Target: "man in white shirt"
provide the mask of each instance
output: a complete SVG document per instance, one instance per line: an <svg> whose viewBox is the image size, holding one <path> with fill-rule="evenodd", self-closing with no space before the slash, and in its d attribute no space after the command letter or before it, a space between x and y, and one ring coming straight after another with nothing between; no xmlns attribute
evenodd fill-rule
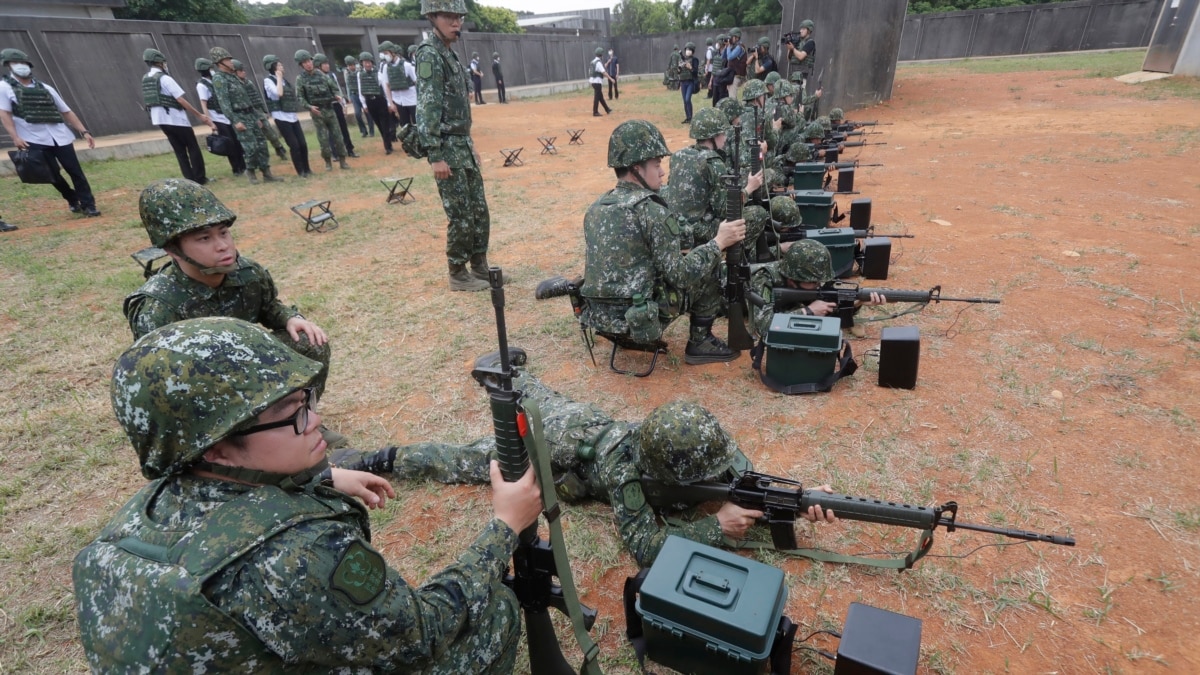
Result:
<svg viewBox="0 0 1200 675"><path fill-rule="evenodd" d="M204 161L194 130L187 116L189 111L217 133L217 128L208 116L195 109L186 99L182 87L167 73L165 56L157 49L149 48L143 51L143 60L151 69L142 79L142 101L150 113L151 122L164 132L176 156L183 177L202 185L207 184Z"/></svg>
<svg viewBox="0 0 1200 675"><path fill-rule="evenodd" d="M66 104L54 88L33 78L32 63L26 54L16 49L0 49L0 68L7 68L10 72L0 80L0 122L19 150L40 151L51 169L54 179L52 183L68 203L71 211L91 217L100 216L90 186L79 163L73 144L75 137L67 125L76 130L87 142L90 149L95 147L94 138L79 118ZM68 184L59 171L59 164L71 178L73 186Z"/></svg>
<svg viewBox="0 0 1200 675"><path fill-rule="evenodd" d="M398 128L406 124L413 124L416 120L417 90L416 91L417 75L413 64L404 58L405 53L403 48L390 42L384 42L379 49L387 56L388 61L380 65L379 80L389 102L388 108L390 113L398 118L398 123L392 130L393 141Z"/></svg>
<svg viewBox="0 0 1200 675"><path fill-rule="evenodd" d="M244 154L230 120L220 109L211 77L212 64L211 60L205 57L200 57L195 60L194 68L201 77L196 86L197 95L201 105L201 111L210 118L217 128L218 134L229 139L232 143L233 152L227 156L232 171L235 176L242 176L246 168Z"/></svg>

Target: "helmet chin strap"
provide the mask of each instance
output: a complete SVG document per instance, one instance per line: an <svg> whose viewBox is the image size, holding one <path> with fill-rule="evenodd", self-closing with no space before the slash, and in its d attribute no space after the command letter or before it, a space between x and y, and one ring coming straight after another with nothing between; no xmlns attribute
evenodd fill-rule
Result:
<svg viewBox="0 0 1200 675"><path fill-rule="evenodd" d="M274 485L286 491L301 491L307 485L331 469L329 462L325 457L317 464L303 471L292 474L284 474L250 469L242 467L233 467L209 462L205 460L199 460L193 465L197 468L237 482L255 485Z"/></svg>
<svg viewBox="0 0 1200 675"><path fill-rule="evenodd" d="M630 166L630 172L634 177L637 183L638 183L644 188L655 193L657 190L651 189L643 178L639 169L639 165Z"/></svg>
<svg viewBox="0 0 1200 675"><path fill-rule="evenodd" d="M180 258L197 268L200 273L206 275L218 275L229 274L235 271L238 267L238 263L241 255L235 252L235 261L230 265L207 267L204 266L185 254L180 249L176 254Z"/></svg>

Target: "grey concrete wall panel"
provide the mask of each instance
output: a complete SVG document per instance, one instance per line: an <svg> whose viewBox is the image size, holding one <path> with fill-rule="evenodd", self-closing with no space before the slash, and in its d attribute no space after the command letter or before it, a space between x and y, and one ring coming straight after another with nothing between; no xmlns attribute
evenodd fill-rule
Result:
<svg viewBox="0 0 1200 675"><path fill-rule="evenodd" d="M803 19L812 19L816 26L815 38L817 43L815 71L825 70L822 84L824 91L820 106L824 112L836 106L851 110L878 103L891 97L907 2L903 0L783 0L782 32L795 31ZM781 62L782 72L786 75L790 69L787 63ZM853 45L854 49L838 48L839 45Z"/></svg>
<svg viewBox="0 0 1200 675"><path fill-rule="evenodd" d="M521 54L520 58L525 78L525 84L540 84L548 82L546 57L544 41L522 41L521 46Z"/></svg>
<svg viewBox="0 0 1200 675"><path fill-rule="evenodd" d="M1160 12L1143 65L1143 70L1167 73L1173 73L1180 54L1190 32L1194 30L1197 14L1197 5L1200 0L1179 0L1177 4L1172 0Z"/></svg>
<svg viewBox="0 0 1200 675"><path fill-rule="evenodd" d="M1095 5L1081 48L1085 50L1098 49L1131 48L1146 45L1155 20L1161 0L1144 0L1140 2L1124 2Z"/></svg>
<svg viewBox="0 0 1200 675"><path fill-rule="evenodd" d="M1188 35L1181 50L1173 71L1177 75L1183 75L1195 77L1200 77L1200 14L1194 13Z"/></svg>
<svg viewBox="0 0 1200 675"><path fill-rule="evenodd" d="M918 59L936 59L964 57L970 54L970 45L977 15L973 13L952 13L943 15L927 15L922 27L922 32L918 48Z"/></svg>
<svg viewBox="0 0 1200 675"><path fill-rule="evenodd" d="M978 16L973 38L969 46L969 52L958 56L992 56L1012 54L1014 45L1019 49L1029 29L1032 16L1031 12L1018 11L1020 12L1003 12L981 13Z"/></svg>
<svg viewBox="0 0 1200 675"><path fill-rule="evenodd" d="M898 61L903 61L916 60L916 56L923 22L922 15L910 15L905 18L903 28L898 56Z"/></svg>
<svg viewBox="0 0 1200 675"><path fill-rule="evenodd" d="M1042 53L1079 50L1093 8L1089 5L1078 6L1050 5L1037 7L1034 11L1029 33L1024 49L1024 53Z"/></svg>

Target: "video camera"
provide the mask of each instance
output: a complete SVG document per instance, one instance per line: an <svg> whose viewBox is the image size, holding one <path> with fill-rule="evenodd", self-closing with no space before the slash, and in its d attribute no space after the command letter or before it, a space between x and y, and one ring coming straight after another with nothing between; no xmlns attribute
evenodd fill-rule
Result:
<svg viewBox="0 0 1200 675"><path fill-rule="evenodd" d="M803 39L798 32L790 32L783 35L780 39L780 44L788 44L794 46L798 46L802 43Z"/></svg>

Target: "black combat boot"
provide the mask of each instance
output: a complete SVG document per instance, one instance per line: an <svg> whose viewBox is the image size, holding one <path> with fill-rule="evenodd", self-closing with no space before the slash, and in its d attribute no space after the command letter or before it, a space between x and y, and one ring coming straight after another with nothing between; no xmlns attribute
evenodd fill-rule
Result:
<svg viewBox="0 0 1200 675"><path fill-rule="evenodd" d="M542 300L556 297L577 294L583 282L583 277L579 277L572 281L560 276L555 276L539 283L535 291L535 299Z"/></svg>
<svg viewBox="0 0 1200 675"><path fill-rule="evenodd" d="M468 272L466 265L449 262L449 282L450 290L455 291L482 291L487 289L491 286L488 282L478 278Z"/></svg>
<svg viewBox="0 0 1200 675"><path fill-rule="evenodd" d="M489 265L486 253L472 255L470 259L470 272L472 276L486 281L490 281L489 272ZM502 275L501 283L507 283L508 278Z"/></svg>
<svg viewBox="0 0 1200 675"><path fill-rule="evenodd" d="M726 362L732 361L738 358L741 352L737 350L732 350L725 342L713 335L712 328L714 317L704 317L692 316L690 320L690 336L685 351L685 363L692 365Z"/></svg>
<svg viewBox="0 0 1200 675"><path fill-rule="evenodd" d="M283 179L278 177L274 177L269 167L264 167L262 170L262 180L267 183L274 182L283 182Z"/></svg>

